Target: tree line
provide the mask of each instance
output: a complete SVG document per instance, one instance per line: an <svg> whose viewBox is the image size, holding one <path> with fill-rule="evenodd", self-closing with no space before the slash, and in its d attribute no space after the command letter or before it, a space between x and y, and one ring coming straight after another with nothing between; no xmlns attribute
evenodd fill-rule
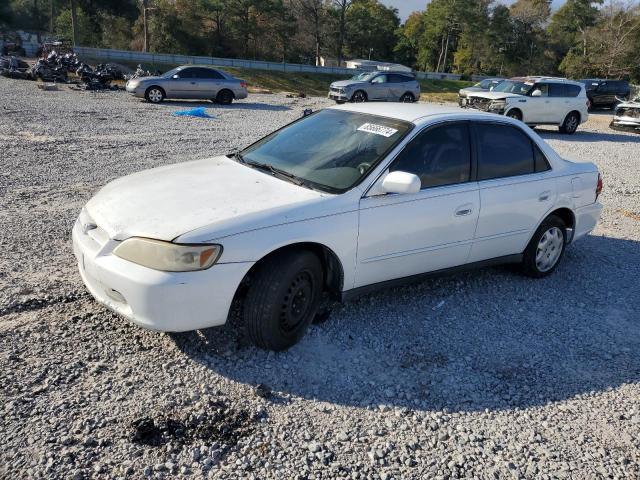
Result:
<svg viewBox="0 0 640 480"><path fill-rule="evenodd" d="M552 11L550 0L518 0L508 6L493 0L431 0L422 11L414 12L402 24L397 10L373 0L6 0L0 4L0 27L36 31L76 40L79 45L157 52L317 64L330 58L338 63L347 58L365 58L402 63L417 70L458 73L467 76L475 74L507 76L532 74L561 75L572 77L624 77L640 81L640 6L636 0L567 0L557 11Z"/></svg>

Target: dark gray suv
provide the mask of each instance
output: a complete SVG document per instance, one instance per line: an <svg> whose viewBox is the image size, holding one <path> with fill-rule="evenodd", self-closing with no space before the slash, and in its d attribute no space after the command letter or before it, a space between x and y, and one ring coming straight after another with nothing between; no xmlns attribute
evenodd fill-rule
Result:
<svg viewBox="0 0 640 480"><path fill-rule="evenodd" d="M333 82L330 86L328 98L334 100L339 104L347 102L384 101L398 101L408 103L416 102L420 96L420 84L410 73L400 72L383 72L377 71L362 73L347 80Z"/></svg>

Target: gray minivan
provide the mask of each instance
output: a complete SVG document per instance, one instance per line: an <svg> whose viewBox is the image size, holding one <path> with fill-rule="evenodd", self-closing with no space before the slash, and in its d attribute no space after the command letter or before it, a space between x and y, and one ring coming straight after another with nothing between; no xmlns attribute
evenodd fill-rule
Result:
<svg viewBox="0 0 640 480"><path fill-rule="evenodd" d="M396 101L410 103L417 101L420 96L420 84L411 73L403 72L388 72L376 71L359 74L348 80L338 81L331 83L328 98L334 100L339 104L347 102L384 101Z"/></svg>

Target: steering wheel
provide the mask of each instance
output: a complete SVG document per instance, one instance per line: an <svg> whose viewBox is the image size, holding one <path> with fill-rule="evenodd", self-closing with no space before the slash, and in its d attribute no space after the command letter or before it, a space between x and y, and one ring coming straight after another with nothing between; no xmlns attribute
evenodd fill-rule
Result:
<svg viewBox="0 0 640 480"><path fill-rule="evenodd" d="M370 163L364 162L360 164L359 164L357 168L359 171L362 176L371 166Z"/></svg>

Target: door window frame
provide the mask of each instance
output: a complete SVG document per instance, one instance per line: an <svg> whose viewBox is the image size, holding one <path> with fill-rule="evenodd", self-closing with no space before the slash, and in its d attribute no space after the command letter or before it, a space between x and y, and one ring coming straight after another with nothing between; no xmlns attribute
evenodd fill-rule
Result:
<svg viewBox="0 0 640 480"><path fill-rule="evenodd" d="M479 183L506 180L512 180L526 177L532 175L548 174L554 170L546 155L531 136L521 127L504 122L493 120L479 120L474 119L471 123L471 127L472 144L475 151L474 157L476 162L475 169L475 176L473 180ZM518 130L530 141L532 150L533 171L528 173L484 179L478 179L478 173L480 157L479 151L480 147L479 134L477 127L478 124L487 125L494 125L511 128ZM542 157L548 169L541 171L536 171L535 168L536 163L535 159L536 153L536 149Z"/></svg>

